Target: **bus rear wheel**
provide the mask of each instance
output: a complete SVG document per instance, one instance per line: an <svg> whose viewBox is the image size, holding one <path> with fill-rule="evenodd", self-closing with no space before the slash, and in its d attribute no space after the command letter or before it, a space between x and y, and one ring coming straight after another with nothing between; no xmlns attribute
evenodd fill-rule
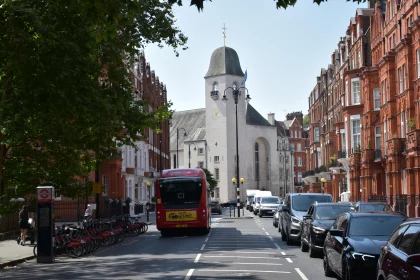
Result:
<svg viewBox="0 0 420 280"><path fill-rule="evenodd" d="M162 237L168 237L170 235L169 230L165 229L161 229L161 231L160 232Z"/></svg>

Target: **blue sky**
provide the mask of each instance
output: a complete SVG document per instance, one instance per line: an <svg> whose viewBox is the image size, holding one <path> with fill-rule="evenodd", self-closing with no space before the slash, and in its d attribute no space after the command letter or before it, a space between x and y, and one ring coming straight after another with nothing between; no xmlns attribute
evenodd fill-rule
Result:
<svg viewBox="0 0 420 280"><path fill-rule="evenodd" d="M146 59L159 78L167 87L169 100L173 102L173 110L180 111L201 108L205 108L204 76L208 69L211 55L216 48L223 46L222 26L226 24L227 31L226 45L237 51L243 71L248 70L248 78L246 84L252 99L251 103L265 118L269 112L274 112L277 120L284 120L286 112L301 111L306 115L308 111L308 97L315 84L321 69L331 63L331 55L337 46L340 37L344 35L351 18L355 16L356 9L368 7L365 2L359 5L343 0L334 0L318 5L309 0L299 0L296 5L285 10L276 10L274 0L215 0L205 3L204 10L199 13L195 7L189 6L189 0L184 0L184 6L175 8L176 24L188 38L188 50L180 52L180 56L176 57L171 47L160 48L155 45L150 45L145 48Z"/></svg>

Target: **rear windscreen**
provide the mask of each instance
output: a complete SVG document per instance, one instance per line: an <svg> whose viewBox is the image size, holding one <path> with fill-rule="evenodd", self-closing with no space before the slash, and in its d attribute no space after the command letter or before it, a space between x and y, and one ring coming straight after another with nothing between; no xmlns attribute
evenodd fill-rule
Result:
<svg viewBox="0 0 420 280"><path fill-rule="evenodd" d="M160 194L162 203L165 209L173 209L194 208L198 208L201 199L202 189L202 179L193 177L187 177L185 178L175 178L163 179L159 181L160 189Z"/></svg>

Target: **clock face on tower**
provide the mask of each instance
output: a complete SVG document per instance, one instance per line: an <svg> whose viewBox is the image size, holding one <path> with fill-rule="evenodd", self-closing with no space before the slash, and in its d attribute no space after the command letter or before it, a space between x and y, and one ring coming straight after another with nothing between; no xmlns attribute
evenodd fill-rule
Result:
<svg viewBox="0 0 420 280"><path fill-rule="evenodd" d="M212 118L215 120L219 118L220 116L220 112L218 108L214 108L216 109L213 109Z"/></svg>

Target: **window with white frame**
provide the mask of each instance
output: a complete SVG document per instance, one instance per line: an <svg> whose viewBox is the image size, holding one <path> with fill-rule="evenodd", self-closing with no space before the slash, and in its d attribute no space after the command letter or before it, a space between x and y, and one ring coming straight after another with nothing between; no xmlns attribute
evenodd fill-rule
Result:
<svg viewBox="0 0 420 280"><path fill-rule="evenodd" d="M360 79L358 78L355 78L351 79L351 91L352 101L352 105L360 104Z"/></svg>
<svg viewBox="0 0 420 280"><path fill-rule="evenodd" d="M379 88L375 88L374 90L373 88L373 94L374 106L374 110L379 110L380 108L380 90Z"/></svg>
<svg viewBox="0 0 420 280"><path fill-rule="evenodd" d="M386 119L383 124L383 146L385 149L386 145L386 140L387 142L389 135L388 137L387 130L388 126L388 122Z"/></svg>
<svg viewBox="0 0 420 280"><path fill-rule="evenodd" d="M398 79L399 89L399 93L402 93L403 91L403 83L402 72L402 68L400 68L402 67L398 68Z"/></svg>
<svg viewBox="0 0 420 280"><path fill-rule="evenodd" d="M103 174L102 177L102 194L106 196L108 195L108 176L107 174Z"/></svg>
<svg viewBox="0 0 420 280"><path fill-rule="evenodd" d="M314 140L315 142L319 142L319 127L315 127L314 130Z"/></svg>
<svg viewBox="0 0 420 280"><path fill-rule="evenodd" d="M346 135L344 131L345 131L343 128L342 132L340 129L341 134L340 132L341 138L341 149L342 151L346 151L346 139L345 135Z"/></svg>
<svg viewBox="0 0 420 280"><path fill-rule="evenodd" d="M297 150L298 152L302 151L302 145L303 144L299 143L297 145Z"/></svg>
<svg viewBox="0 0 420 280"><path fill-rule="evenodd" d="M220 180L220 177L219 168L215 168L214 170L215 174L215 180Z"/></svg>
<svg viewBox="0 0 420 280"><path fill-rule="evenodd" d="M417 78L420 78L420 48L416 50L417 58Z"/></svg>
<svg viewBox="0 0 420 280"><path fill-rule="evenodd" d="M203 161L199 161L198 164L199 169L200 168L204 168L204 162Z"/></svg>
<svg viewBox="0 0 420 280"><path fill-rule="evenodd" d="M204 152L204 148L198 148L198 154L203 154Z"/></svg>
<svg viewBox="0 0 420 280"><path fill-rule="evenodd" d="M351 118L352 137L352 148L355 149L359 146L361 142L360 125L360 118L359 116L355 116L352 120Z"/></svg>
<svg viewBox="0 0 420 280"><path fill-rule="evenodd" d="M219 162L220 160L219 161L219 156L214 156L214 162Z"/></svg>
<svg viewBox="0 0 420 280"><path fill-rule="evenodd" d="M400 116L401 126L401 138L405 138L408 131L408 110L404 110L406 111L401 112Z"/></svg>
<svg viewBox="0 0 420 280"><path fill-rule="evenodd" d="M403 90L405 91L407 88L407 74L406 67L405 63L402 67L403 83Z"/></svg>
<svg viewBox="0 0 420 280"><path fill-rule="evenodd" d="M321 166L322 164L322 160L321 147L317 147L317 167Z"/></svg>
<svg viewBox="0 0 420 280"><path fill-rule="evenodd" d="M376 150L380 150L381 148L381 131L380 126L376 126L375 129L375 148Z"/></svg>
<svg viewBox="0 0 420 280"><path fill-rule="evenodd" d="M298 183L300 184L302 181L302 172L298 172Z"/></svg>
<svg viewBox="0 0 420 280"><path fill-rule="evenodd" d="M300 157L296 158L298 159L298 166L302 166L302 158Z"/></svg>
<svg viewBox="0 0 420 280"><path fill-rule="evenodd" d="M348 85L348 80L346 80L345 87L345 106L348 106L348 99L349 101L348 96L348 88L349 90Z"/></svg>

